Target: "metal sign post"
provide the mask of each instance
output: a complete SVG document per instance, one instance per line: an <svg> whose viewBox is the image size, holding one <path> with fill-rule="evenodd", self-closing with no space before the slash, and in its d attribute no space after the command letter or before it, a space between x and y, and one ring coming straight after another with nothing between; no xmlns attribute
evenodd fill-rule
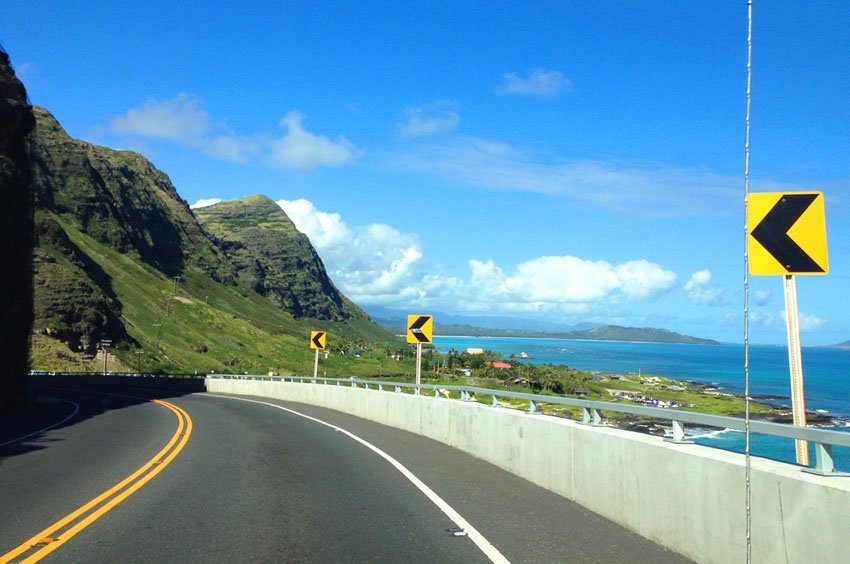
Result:
<svg viewBox="0 0 850 564"><path fill-rule="evenodd" d="M421 385L421 367L422 347L422 343L416 343L416 368L415 381L416 385Z"/></svg>
<svg viewBox="0 0 850 564"><path fill-rule="evenodd" d="M786 313L789 365L793 421L794 426L805 427L807 423L805 401L801 346L799 326L799 314L797 301L796 278L792 275L785 275L784 280L784 289ZM809 462L808 442L801 439L795 439L797 464L808 466Z"/></svg>
<svg viewBox="0 0 850 564"><path fill-rule="evenodd" d="M422 343L431 343L433 336L433 316L427 315L408 315L407 334L407 342L411 344L416 344L416 385L421 385L421 369Z"/></svg>
<svg viewBox="0 0 850 564"><path fill-rule="evenodd" d="M100 340L100 347L104 355L103 376L107 375L107 368L108 352L107 347L111 347L112 341L110 340Z"/></svg>
<svg viewBox="0 0 850 564"><path fill-rule="evenodd" d="M781 193L750 193L747 197L747 241L750 273L754 275L783 275L786 313L788 348L793 422L795 426L806 426L806 415L798 307L795 275L826 275L829 271L826 235L824 198L821 192L801 192ZM809 466L808 441L796 439L795 443L797 464Z"/></svg>
<svg viewBox="0 0 850 564"><path fill-rule="evenodd" d="M319 351L325 349L327 345L327 332L323 331L311 331L310 340L310 347L315 349L315 355L313 377L316 380L318 373Z"/></svg>

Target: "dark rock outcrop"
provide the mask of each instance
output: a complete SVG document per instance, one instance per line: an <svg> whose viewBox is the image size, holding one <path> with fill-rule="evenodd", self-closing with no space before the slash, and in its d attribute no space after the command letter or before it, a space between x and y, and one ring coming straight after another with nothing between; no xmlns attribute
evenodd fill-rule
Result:
<svg viewBox="0 0 850 564"><path fill-rule="evenodd" d="M0 272L0 353L3 360L0 364L0 409L22 404L25 398L29 343L33 320L33 288L32 265L33 243L33 209L31 203L31 172L28 137L34 126L35 120L24 86L16 76L7 53L0 47L0 255L5 260Z"/></svg>

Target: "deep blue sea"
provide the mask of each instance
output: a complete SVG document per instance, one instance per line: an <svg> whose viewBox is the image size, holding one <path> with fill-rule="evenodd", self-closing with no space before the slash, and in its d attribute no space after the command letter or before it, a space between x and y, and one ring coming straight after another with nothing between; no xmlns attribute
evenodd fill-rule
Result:
<svg viewBox="0 0 850 564"><path fill-rule="evenodd" d="M434 344L441 353L453 348L462 352L473 346L500 352L506 357L524 352L532 358L524 362L547 364L564 364L581 370L623 374L638 373L702 382L732 393L744 393L744 346L735 344L699 345L546 339L530 339L487 337L438 337L434 337ZM806 406L809 411L819 410L837 419L837 430L850 431L850 351L825 348L804 348L802 352ZM783 346L750 345L750 395L790 396L790 386L787 348ZM795 460L793 440L753 435L751 441L751 454L789 462ZM693 437L699 443L740 452L744 450L744 433L726 431ZM850 449L834 448L836 468L850 472ZM790 399L776 403L790 405Z"/></svg>

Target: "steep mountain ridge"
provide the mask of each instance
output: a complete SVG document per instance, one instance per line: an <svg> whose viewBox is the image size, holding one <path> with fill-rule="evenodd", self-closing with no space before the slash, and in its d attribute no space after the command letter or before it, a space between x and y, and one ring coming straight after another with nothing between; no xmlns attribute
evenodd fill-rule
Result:
<svg viewBox="0 0 850 564"><path fill-rule="evenodd" d="M299 232L292 221L275 202L263 195L255 195L238 200L219 203L215 205L194 210L196 216L203 227L212 235L235 267L238 275L247 278L252 288L260 294L270 298L297 318L308 317L322 320L343 321L354 316L365 317L365 312L347 301L330 280L320 258L305 235Z"/></svg>
<svg viewBox="0 0 850 564"><path fill-rule="evenodd" d="M35 108L36 125L31 142L36 213L34 367L48 368L57 364L56 340L66 344L68 351L57 356L96 354L100 340L111 339L124 366L137 366L139 370L300 370L310 328L328 329L336 340L387 341L393 338L336 290L307 238L298 232L282 210L265 197L223 207L229 212L207 232L165 175L137 153L115 150L72 139L47 110ZM249 223L236 229L234 218L247 218Z"/></svg>

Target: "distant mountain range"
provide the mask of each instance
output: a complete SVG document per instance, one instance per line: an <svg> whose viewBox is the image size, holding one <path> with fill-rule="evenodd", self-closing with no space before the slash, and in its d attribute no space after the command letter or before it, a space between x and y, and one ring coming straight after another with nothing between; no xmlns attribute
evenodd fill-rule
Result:
<svg viewBox="0 0 850 564"><path fill-rule="evenodd" d="M850 350L850 340L840 343L832 345L829 345L825 348L834 348Z"/></svg>
<svg viewBox="0 0 850 564"><path fill-rule="evenodd" d="M690 344L721 344L717 341L679 334L665 329L653 328L640 328L584 323L572 326L566 326L549 323L546 329L542 329L538 323L538 329L528 328L526 324L534 324L532 320L519 320L512 318L490 317L467 318L442 314L434 314L434 335L439 336L473 336L529 338L554 338L588 340L669 343ZM394 334L405 334L407 317L395 311L382 308L369 308L370 313L375 321ZM502 323L501 327L515 327L510 329L488 326L469 325L470 318L489 324ZM527 328L515 328L524 324Z"/></svg>

